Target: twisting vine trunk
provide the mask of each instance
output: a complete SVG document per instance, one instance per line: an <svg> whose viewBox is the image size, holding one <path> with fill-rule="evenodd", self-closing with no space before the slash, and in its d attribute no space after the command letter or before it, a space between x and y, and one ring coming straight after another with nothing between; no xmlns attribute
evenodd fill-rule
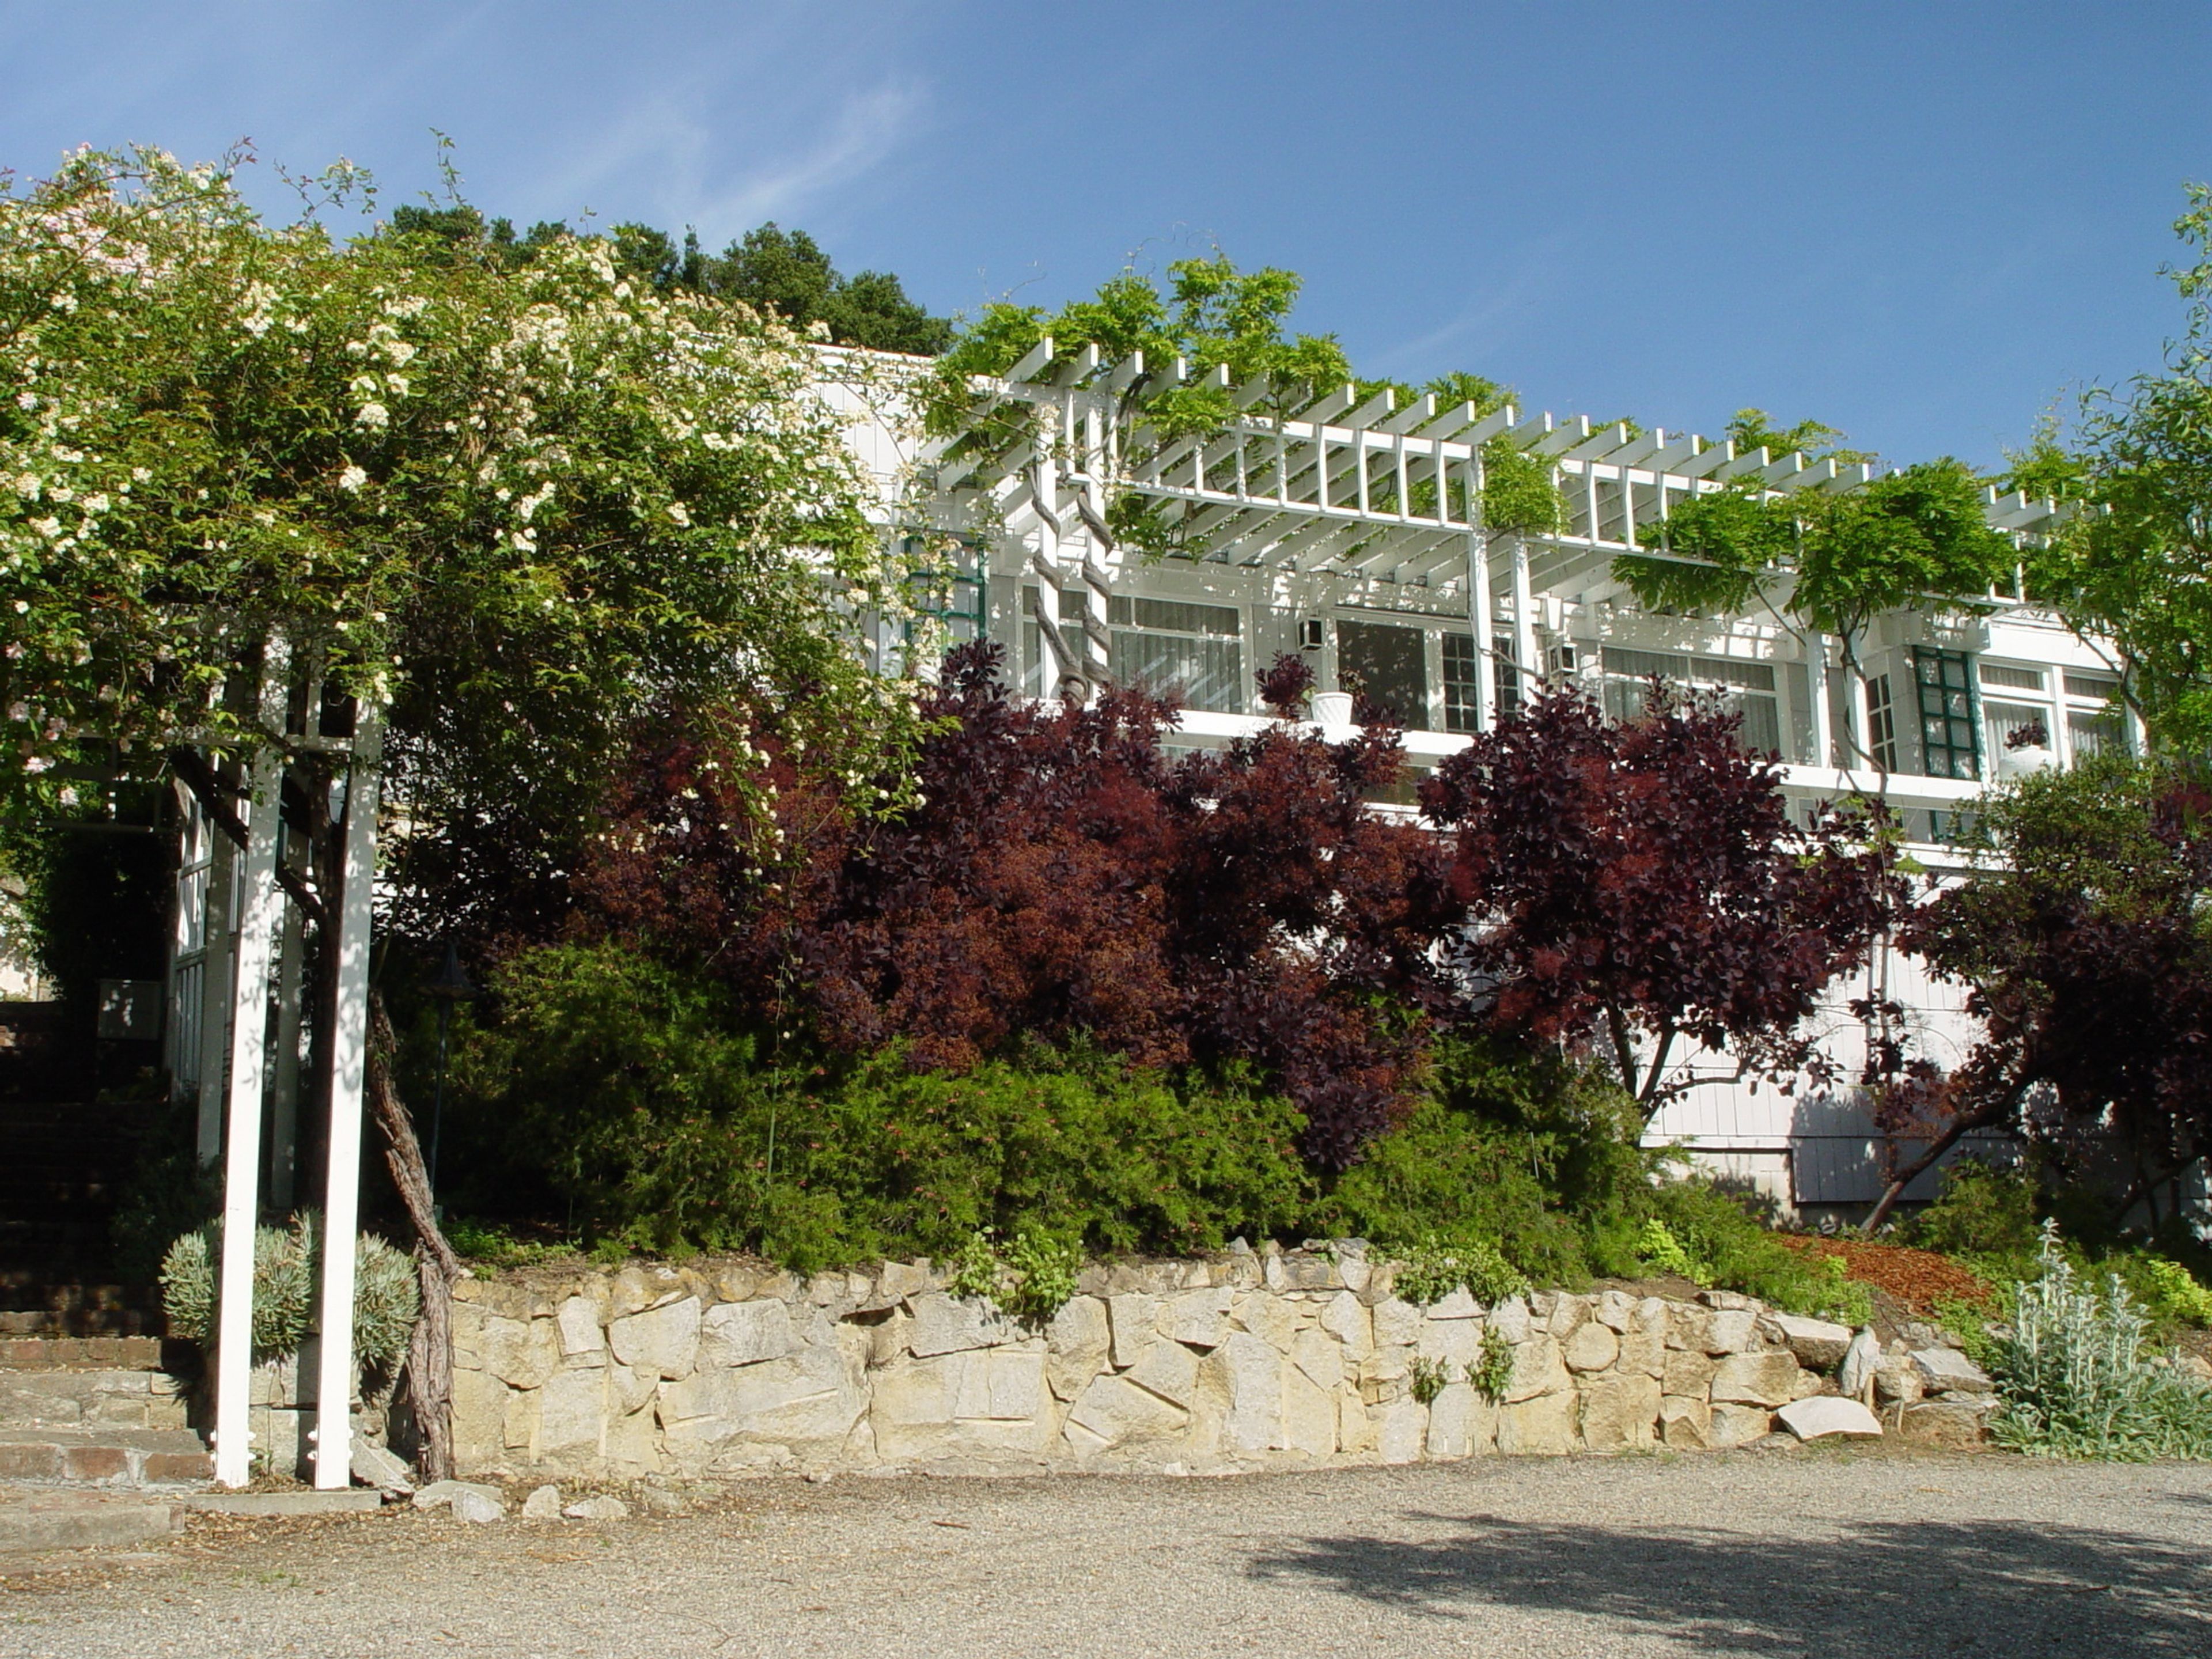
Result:
<svg viewBox="0 0 2212 1659"><path fill-rule="evenodd" d="M397 1043L380 993L371 990L367 1085L370 1108L386 1141L386 1160L416 1236L416 1250L422 1303L421 1316L410 1340L406 1370L409 1407L422 1440L418 1472L427 1480L449 1479L454 1472L451 1418L453 1361L450 1309L452 1287L463 1273L460 1264L438 1224L424 1162L410 1117L397 1092L390 1065Z"/></svg>

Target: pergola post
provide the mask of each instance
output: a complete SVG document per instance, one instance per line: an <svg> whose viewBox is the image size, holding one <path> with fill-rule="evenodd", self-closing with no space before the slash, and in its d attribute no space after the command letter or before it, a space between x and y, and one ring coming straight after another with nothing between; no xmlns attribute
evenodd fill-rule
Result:
<svg viewBox="0 0 2212 1659"><path fill-rule="evenodd" d="M317 1488L342 1489L350 1483L355 1292L368 1028L368 988L382 735L380 711L365 700L359 706L348 779L342 882L336 921L336 1006L331 1042L332 1062L314 1458Z"/></svg>
<svg viewBox="0 0 2212 1659"><path fill-rule="evenodd" d="M1528 543L1525 535L1516 532L1511 538L1511 574L1514 605L1514 640L1516 672L1516 682L1523 708L1534 698L1541 678Z"/></svg>
<svg viewBox="0 0 2212 1659"><path fill-rule="evenodd" d="M284 902L276 877L283 756L276 744L266 741L252 759L248 842L238 875L244 890L240 926L235 941L228 1068L227 1142L220 1274L215 1457L216 1480L228 1486L242 1486L251 1479L250 1395L255 1235L258 1228L262 1103L271 946Z"/></svg>
<svg viewBox="0 0 2212 1659"><path fill-rule="evenodd" d="M1494 623L1486 535L1479 530L1468 532L1468 544L1469 611L1475 652L1474 691L1476 701L1478 732L1491 732L1497 724Z"/></svg>

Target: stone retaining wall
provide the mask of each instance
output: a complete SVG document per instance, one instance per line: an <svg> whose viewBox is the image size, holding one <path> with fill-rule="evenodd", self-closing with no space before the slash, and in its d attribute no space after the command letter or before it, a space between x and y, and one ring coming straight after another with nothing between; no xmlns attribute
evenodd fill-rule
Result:
<svg viewBox="0 0 2212 1659"><path fill-rule="evenodd" d="M1091 1267L1050 1325L1037 1330L945 1290L945 1274L925 1262L799 1279L732 1262L516 1274L464 1283L456 1289L454 1423L458 1459L465 1474L714 1476L758 1470L1163 1468L1200 1472L1460 1458L1488 1452L1551 1453L1731 1446L1768 1433L1775 1407L1835 1388L1813 1367L1833 1367L1850 1332L1770 1314L1750 1298L1708 1291L1697 1302L1547 1291L1481 1307L1463 1289L1425 1310L1392 1294L1394 1268L1351 1243L1329 1251L1237 1252L1215 1261ZM1495 1402L1464 1380L1491 1328L1513 1345L1510 1381ZM1413 1392L1416 1358L1442 1366L1449 1382L1425 1405Z"/></svg>

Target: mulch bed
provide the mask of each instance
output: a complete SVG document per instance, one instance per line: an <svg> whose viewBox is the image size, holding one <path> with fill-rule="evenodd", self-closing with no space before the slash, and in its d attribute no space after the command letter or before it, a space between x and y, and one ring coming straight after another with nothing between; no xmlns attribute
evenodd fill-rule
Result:
<svg viewBox="0 0 2212 1659"><path fill-rule="evenodd" d="M1939 1300L1955 1299L1978 1304L1992 1297L1992 1287L1976 1274L1940 1254L1902 1246L1808 1236L1788 1236L1783 1241L1793 1248L1825 1256L1842 1258L1848 1278L1873 1286L1915 1314L1928 1315Z"/></svg>

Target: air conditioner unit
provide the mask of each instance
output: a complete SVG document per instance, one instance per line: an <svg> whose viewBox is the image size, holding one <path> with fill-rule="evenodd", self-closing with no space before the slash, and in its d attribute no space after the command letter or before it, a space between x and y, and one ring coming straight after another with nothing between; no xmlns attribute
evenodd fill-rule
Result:
<svg viewBox="0 0 2212 1659"><path fill-rule="evenodd" d="M1299 627L1299 642L1302 649L1316 651L1324 647L1326 637L1326 621L1321 618L1307 618L1301 622Z"/></svg>

